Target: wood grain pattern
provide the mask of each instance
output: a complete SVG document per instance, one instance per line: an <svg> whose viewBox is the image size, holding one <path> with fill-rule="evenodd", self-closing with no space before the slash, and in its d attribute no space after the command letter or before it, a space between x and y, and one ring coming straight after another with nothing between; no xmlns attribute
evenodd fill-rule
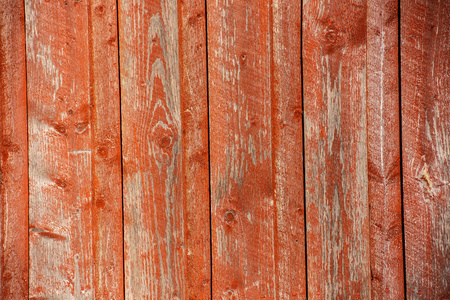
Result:
<svg viewBox="0 0 450 300"><path fill-rule="evenodd" d="M122 99L123 167L125 239L125 280L126 298L131 299L185 299L187 292L185 288L186 270L185 212L183 194L183 171L182 126L180 93L178 2L165 0L157 1L130 1L120 1L119 12L120 52Z"/></svg>
<svg viewBox="0 0 450 300"><path fill-rule="evenodd" d="M91 0L89 4L90 50L90 87L92 128L91 139L91 149L96 152L92 156L92 176L91 181L92 187L93 221L92 219L93 233L94 275L95 299L124 299L123 276L123 256L122 183L120 109L118 40L117 23L117 9L115 0Z"/></svg>
<svg viewBox="0 0 450 300"><path fill-rule="evenodd" d="M119 0L0 0L0 299L373 299L450 299L450 15L449 0L301 0Z"/></svg>
<svg viewBox="0 0 450 300"><path fill-rule="evenodd" d="M208 43L210 110L210 138L212 223L213 259L213 299L255 299L275 297L275 260L274 253L275 243L273 181L271 134L271 82L270 69L271 61L270 8L269 1L207 1L208 19Z"/></svg>
<svg viewBox="0 0 450 300"><path fill-rule="evenodd" d="M404 299L403 243L402 238L402 213L400 139L399 62L398 34L398 0L369 0L367 6L368 13L367 50L367 106L368 180L369 186L368 193L370 201L370 231L371 283L373 299Z"/></svg>
<svg viewBox="0 0 450 300"><path fill-rule="evenodd" d="M274 183L274 199L276 212L275 229L276 227L275 246L276 274L276 299L306 299L306 261L304 209L303 154L302 102L301 53L301 1L275 0L272 3L272 66L271 70L272 82L272 140Z"/></svg>
<svg viewBox="0 0 450 300"><path fill-rule="evenodd" d="M28 297L28 184L27 129L26 81L25 52L24 6L22 1L2 0L0 4L0 153L0 206L0 299L24 299Z"/></svg>
<svg viewBox="0 0 450 300"><path fill-rule="evenodd" d="M179 38L181 94L181 107L183 150L183 188L185 216L185 240L187 257L186 262L186 269L185 288L187 292L186 299L211 299L210 221L209 173L208 116L206 40L206 9L204 0L179 1Z"/></svg>
<svg viewBox="0 0 450 300"><path fill-rule="evenodd" d="M401 1L401 35L402 41L401 50L402 66L401 70L402 100L402 129L404 184L405 248L407 291L408 299L450 299L450 189L449 185L450 175L450 95L450 22L448 17L450 13L450 1Z"/></svg>
<svg viewBox="0 0 450 300"><path fill-rule="evenodd" d="M122 282L122 239L120 171L120 130L116 33L115 19L116 14L115 1L54 1L27 0L25 4L26 11L28 108L30 201L29 219L30 233L30 280L29 291L31 299L57 297L66 299L97 298L119 299L123 297Z"/></svg>
<svg viewBox="0 0 450 300"><path fill-rule="evenodd" d="M303 2L303 41L305 128L305 147L308 273L308 296L312 299L341 299L352 298L370 299L370 281L369 216L367 166L366 71L366 20L367 14L365 1L333 1L309 0Z"/></svg>

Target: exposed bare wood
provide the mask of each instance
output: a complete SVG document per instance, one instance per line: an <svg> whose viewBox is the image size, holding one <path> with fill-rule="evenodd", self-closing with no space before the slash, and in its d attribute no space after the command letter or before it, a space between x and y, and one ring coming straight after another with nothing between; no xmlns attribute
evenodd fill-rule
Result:
<svg viewBox="0 0 450 300"><path fill-rule="evenodd" d="M276 213L275 259L276 263L276 299L306 299L306 264L305 260L306 252L305 243L304 202L302 120L301 59L301 1L273 0L272 5L273 22L272 27L273 38L272 45L272 126L273 134L272 141L274 180L274 197Z"/></svg>
<svg viewBox="0 0 450 300"><path fill-rule="evenodd" d="M210 226L209 175L208 120L206 38L206 9L204 0L179 1L179 28L180 32L179 45L180 49L181 103L182 132L183 144L183 186L185 217L185 240L187 256L186 261L186 269L185 288L187 292L186 299L211 299Z"/></svg>
<svg viewBox="0 0 450 300"><path fill-rule="evenodd" d="M402 41L401 50L402 66L401 70L402 100L402 137L403 147L405 242L407 297L413 299L450 299L450 136L450 20L450 1L442 1L420 0L418 1L401 1L401 35Z"/></svg>
<svg viewBox="0 0 450 300"><path fill-rule="evenodd" d="M90 70L91 90L92 142L91 147L95 152L92 156L92 190L93 218L92 223L93 229L93 252L95 260L94 278L95 298L100 299L123 299L124 295L123 284L123 235L122 212L122 191L120 107L118 52L117 13L116 0L91 0L89 8L90 28Z"/></svg>
<svg viewBox="0 0 450 300"><path fill-rule="evenodd" d="M404 299L404 281L403 258L401 190L400 129L399 75L398 42L398 0L369 0L367 7L368 11L367 72L367 87L368 161L368 171L370 208L371 286L373 299Z"/></svg>
<svg viewBox="0 0 450 300"><path fill-rule="evenodd" d="M213 299L247 299L274 298L276 281L275 268L274 243L276 234L274 224L275 216L273 191L271 90L270 66L271 62L271 42L270 5L269 1L212 1L207 1L208 15L208 40L210 111L210 135L212 223L213 259Z"/></svg>
<svg viewBox="0 0 450 300"><path fill-rule="evenodd" d="M115 1L49 1L29 0L25 2L26 12L27 62L29 108L28 121L29 138L30 216L29 220L30 232L30 298L56 297L71 299L102 297L117 299L123 298L122 279L122 244L120 168L120 123L119 114L116 17Z"/></svg>
<svg viewBox="0 0 450 300"><path fill-rule="evenodd" d="M127 1L120 1L119 12L120 53L122 100L123 166L125 240L125 290L127 299L185 299L187 294L185 285L186 268L185 211L183 188L183 162L182 127L180 92L178 2L165 0L157 1Z"/></svg>
<svg viewBox="0 0 450 300"><path fill-rule="evenodd" d="M315 299L357 298L370 299L370 281L369 216L367 164L366 73L366 1L333 1L309 0L303 2L303 38L305 137L305 147L308 273L308 298Z"/></svg>
<svg viewBox="0 0 450 300"><path fill-rule="evenodd" d="M28 179L27 134L26 78L25 55L24 5L22 1L2 0L0 4L0 153L0 255L0 293L2 299L24 299L28 297Z"/></svg>

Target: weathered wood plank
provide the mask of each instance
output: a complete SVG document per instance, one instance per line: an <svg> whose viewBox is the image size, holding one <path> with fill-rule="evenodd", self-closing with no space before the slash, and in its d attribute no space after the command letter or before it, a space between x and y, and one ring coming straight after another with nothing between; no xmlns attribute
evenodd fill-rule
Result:
<svg viewBox="0 0 450 300"><path fill-rule="evenodd" d="M29 289L31 298L56 297L71 299L102 297L118 299L123 298L122 281L122 238L121 213L120 130L116 33L115 19L116 14L115 1L62 1L26 0L25 5L26 11L28 108L30 200L29 222L30 230L30 282Z"/></svg>
<svg viewBox="0 0 450 300"><path fill-rule="evenodd" d="M2 299L24 299L28 297L28 175L27 130L26 80L25 57L25 44L24 11L23 1L4 0L0 2L0 149L1 153L0 160L0 199L1 203L0 214L0 293Z"/></svg>
<svg viewBox="0 0 450 300"><path fill-rule="evenodd" d="M90 49L90 75L91 103L93 107L91 111L92 142L91 147L95 153L92 157L92 165L93 173L91 181L92 186L93 218L92 223L93 229L93 250L95 267L94 274L95 298L100 299L124 299L123 279L124 275L123 268L122 181L121 150L120 97L119 86L119 69L117 19L117 9L115 0L91 0L89 6L90 30L89 35L91 40Z"/></svg>
<svg viewBox="0 0 450 300"><path fill-rule="evenodd" d="M450 1L441 1L422 0L418 1L401 1L401 41L402 129L404 184L405 249L407 293L409 299L450 299L450 115L450 19Z"/></svg>
<svg viewBox="0 0 450 300"><path fill-rule="evenodd" d="M276 299L306 299L306 282L304 202L302 120L301 39L301 1L275 0L272 3L272 34L272 108L272 140L274 183L274 198L276 213L275 259L276 263Z"/></svg>
<svg viewBox="0 0 450 300"><path fill-rule="evenodd" d="M275 218L273 190L272 142L271 87L270 67L271 63L271 46L270 1L242 1L213 0L207 1L208 21L208 46L210 113L210 138L212 223L213 259L213 299L255 299L275 297L275 231L274 222Z"/></svg>
<svg viewBox="0 0 450 300"><path fill-rule="evenodd" d="M183 168L182 125L180 93L178 2L165 0L127 1L120 1L119 11L120 52L122 103L123 156L125 259L125 291L127 299L185 299L187 294L185 285L186 275L185 205L183 195Z"/></svg>
<svg viewBox="0 0 450 300"><path fill-rule="evenodd" d="M183 188L185 215L185 243L187 252L185 286L187 299L211 299L210 221L209 172L208 117L206 35L206 9L204 0L179 1L179 39L181 94L181 107L183 150Z"/></svg>
<svg viewBox="0 0 450 300"><path fill-rule="evenodd" d="M314 299L356 298L369 299L371 291L370 280L369 215L367 168L366 79L366 1L333 1L309 0L303 2L303 44L305 135L305 159L307 226L308 280L308 290L309 298Z"/></svg>
<svg viewBox="0 0 450 300"><path fill-rule="evenodd" d="M367 6L368 13L367 50L367 113L368 135L367 140L368 154L368 180L369 186L368 193L370 201L370 243L372 299L404 299L403 243L402 238L402 212L400 142L399 62L398 34L398 0L369 0Z"/></svg>

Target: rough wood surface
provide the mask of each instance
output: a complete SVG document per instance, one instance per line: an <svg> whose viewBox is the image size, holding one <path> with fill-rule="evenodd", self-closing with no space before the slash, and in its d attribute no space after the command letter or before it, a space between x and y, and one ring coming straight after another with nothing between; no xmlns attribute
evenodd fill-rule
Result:
<svg viewBox="0 0 450 300"><path fill-rule="evenodd" d="M211 299L211 293L210 227L209 175L208 117L206 39L206 9L204 0L179 1L179 40L181 92L181 107L183 151L183 188L185 216L185 240L187 257L186 262L186 271L185 286L187 299Z"/></svg>
<svg viewBox="0 0 450 300"><path fill-rule="evenodd" d="M400 140L399 64L398 31L398 0L369 0L367 6L368 11L367 52L367 119L368 173L370 208L370 243L372 299L404 299L403 243L402 238L402 213Z"/></svg>
<svg viewBox="0 0 450 300"><path fill-rule="evenodd" d="M120 60L121 69L123 162L125 257L125 280L126 298L131 299L185 299L187 292L185 285L186 273L185 209L184 204L182 130L180 91L178 3L170 0L152 1L129 1L119 2Z"/></svg>
<svg viewBox="0 0 450 300"><path fill-rule="evenodd" d="M213 299L264 298L297 299L306 297L303 177L301 79L300 43L301 11L300 3L279 0L270 5L269 1L253 2L208 1L208 40L210 108L212 238L213 244Z"/></svg>
<svg viewBox="0 0 450 300"><path fill-rule="evenodd" d="M30 280L29 291L31 299L57 297L66 299L97 298L119 299L123 297L122 282L122 239L120 169L120 123L119 114L116 18L115 1L49 1L29 0L25 2L26 14L29 157L29 206L30 248L29 255Z"/></svg>
<svg viewBox="0 0 450 300"><path fill-rule="evenodd" d="M450 100L450 1L420 1L401 1L401 44L402 127L404 185L405 248L407 291L408 299L450 299L450 293L450 112L449 108Z"/></svg>
<svg viewBox="0 0 450 300"><path fill-rule="evenodd" d="M303 2L303 59L305 127L305 149L308 271L308 294L311 299L361 298L369 300L371 291L370 281L369 215L367 167L366 82L366 1L333 1L309 0Z"/></svg>
<svg viewBox="0 0 450 300"><path fill-rule="evenodd" d="M123 299L124 295L123 282L123 254L122 189L121 142L119 74L117 18L116 0L90 0L89 8L90 68L91 126L91 147L93 152L92 159L92 205L93 217L92 224L93 228L94 282L96 299Z"/></svg>
<svg viewBox="0 0 450 300"><path fill-rule="evenodd" d="M271 142L271 85L270 66L271 62L270 13L269 1L207 1L208 19L208 47L209 69L210 121L211 188L213 259L213 299L255 299L275 297L275 259L274 254L275 242L272 151Z"/></svg>
<svg viewBox="0 0 450 300"><path fill-rule="evenodd" d="M306 261L304 209L303 154L302 102L301 55L301 1L275 0L272 3L272 67L271 71L272 79L272 142L274 181L274 198L276 214L275 228L276 232L275 240L276 280L276 299L306 299Z"/></svg>
<svg viewBox="0 0 450 300"><path fill-rule="evenodd" d="M24 14L23 1L3 0L0 3L0 153L0 241L0 299L26 299L28 295L28 169L27 146L27 117L26 94L25 43Z"/></svg>

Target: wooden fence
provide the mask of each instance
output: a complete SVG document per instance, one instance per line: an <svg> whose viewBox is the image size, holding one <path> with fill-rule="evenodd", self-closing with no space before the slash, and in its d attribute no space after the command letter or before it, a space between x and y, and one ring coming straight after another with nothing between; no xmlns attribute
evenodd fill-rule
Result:
<svg viewBox="0 0 450 300"><path fill-rule="evenodd" d="M1 299L328 299L450 299L450 0L247 0L118 0L0 0L0 51L1 233Z"/></svg>

